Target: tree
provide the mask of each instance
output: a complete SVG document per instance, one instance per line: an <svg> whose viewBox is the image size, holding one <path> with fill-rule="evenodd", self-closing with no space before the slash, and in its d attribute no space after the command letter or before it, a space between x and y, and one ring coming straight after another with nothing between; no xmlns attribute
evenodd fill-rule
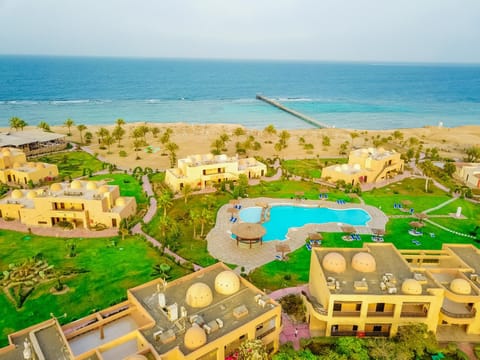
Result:
<svg viewBox="0 0 480 360"><path fill-rule="evenodd" d="M18 117L11 117L9 121L11 129L12 128L14 128L17 132L19 128L20 129L23 130L24 127L28 125L24 120Z"/></svg>
<svg viewBox="0 0 480 360"><path fill-rule="evenodd" d="M133 144L135 152L136 151L140 150L140 149L144 144L143 140L139 139L134 139Z"/></svg>
<svg viewBox="0 0 480 360"><path fill-rule="evenodd" d="M150 131L155 139L156 137L157 139L159 132L160 134L160 130L159 128L155 126L156 127L152 127L151 126Z"/></svg>
<svg viewBox="0 0 480 360"><path fill-rule="evenodd" d="M444 164L444 168L443 168L445 172L448 176L452 177L452 176L455 172L456 171L456 167L454 163L449 161Z"/></svg>
<svg viewBox="0 0 480 360"><path fill-rule="evenodd" d="M349 143L350 142L346 141L340 145L339 152L340 155L345 155L347 154L347 150Z"/></svg>
<svg viewBox="0 0 480 360"><path fill-rule="evenodd" d="M428 330L427 325L418 323L398 327L398 331L394 339L397 343L397 349L404 353L408 352L404 358L412 359L421 358L427 353L434 353L438 352L438 345L434 333Z"/></svg>
<svg viewBox="0 0 480 360"><path fill-rule="evenodd" d="M121 127L127 123L123 120L125 119L119 118L116 121L116 125Z"/></svg>
<svg viewBox="0 0 480 360"><path fill-rule="evenodd" d="M223 143L225 148L226 144L230 141L230 138L228 134L224 133L222 133L219 138Z"/></svg>
<svg viewBox="0 0 480 360"><path fill-rule="evenodd" d="M127 219L128 218L123 218L120 223L119 226L119 233L122 237L122 241L124 240L125 236L129 234L130 232L130 225Z"/></svg>
<svg viewBox="0 0 480 360"><path fill-rule="evenodd" d="M173 197L170 191L164 191L157 199L157 206L159 209L163 209L163 217L167 217L167 209L173 205Z"/></svg>
<svg viewBox="0 0 480 360"><path fill-rule="evenodd" d="M339 337L336 342L336 346L337 352L341 354L346 355L348 359L357 360L370 360L367 349L365 348L365 344L363 340L355 337Z"/></svg>
<svg viewBox="0 0 480 360"><path fill-rule="evenodd" d="M397 130L395 130L392 134L393 139L397 141L402 141L404 137L403 133L401 131Z"/></svg>
<svg viewBox="0 0 480 360"><path fill-rule="evenodd" d="M475 162L480 159L480 147L478 146L469 146L471 147L464 149L465 153L467 156L465 160L468 162Z"/></svg>
<svg viewBox="0 0 480 360"><path fill-rule="evenodd" d="M273 136L274 135L278 132L273 124L269 124L269 125L265 127L263 131L269 136Z"/></svg>
<svg viewBox="0 0 480 360"><path fill-rule="evenodd" d="M68 118L64 123L64 124L68 129L68 136L71 136L71 127L75 124L73 120L70 118Z"/></svg>
<svg viewBox="0 0 480 360"><path fill-rule="evenodd" d="M193 189L191 185L189 184L185 184L181 190L181 192L184 197L184 202L186 205L188 201L188 197L193 193Z"/></svg>
<svg viewBox="0 0 480 360"><path fill-rule="evenodd" d="M177 152L179 148L179 146L175 143L169 142L166 146L166 150L168 151L169 155L170 164L172 168L174 167L176 162L177 156Z"/></svg>
<svg viewBox="0 0 480 360"><path fill-rule="evenodd" d="M85 142L86 144L90 144L92 140L93 136L93 134L92 133L88 131L88 132L85 133Z"/></svg>
<svg viewBox="0 0 480 360"><path fill-rule="evenodd" d="M428 183L430 179L431 176L433 175L435 166L434 165L430 160L426 160L423 164L423 170L425 177L425 191L427 194L428 190Z"/></svg>
<svg viewBox="0 0 480 360"><path fill-rule="evenodd" d="M213 141L211 145L212 150L212 154L217 155L221 154L221 150L222 150L224 146L224 142L220 139L217 139Z"/></svg>
<svg viewBox="0 0 480 360"><path fill-rule="evenodd" d="M199 222L199 221L201 214L199 210L195 208L191 208L189 212L190 222L192 224L193 230L193 238L197 238L197 225Z"/></svg>
<svg viewBox="0 0 480 360"><path fill-rule="evenodd" d="M238 360L268 360L268 353L266 348L262 341L257 339L248 339L240 344L238 351Z"/></svg>
<svg viewBox="0 0 480 360"><path fill-rule="evenodd" d="M164 132L160 138L160 143L164 145L170 142L170 138L173 132L174 131L170 128L167 128Z"/></svg>
<svg viewBox="0 0 480 360"><path fill-rule="evenodd" d="M325 135L323 135L322 138L322 145L326 147L330 146L331 142L330 137L329 137Z"/></svg>
<svg viewBox="0 0 480 360"><path fill-rule="evenodd" d="M359 134L356 132L352 132L351 134L350 132L351 142L352 147L354 147L354 139L359 137Z"/></svg>
<svg viewBox="0 0 480 360"><path fill-rule="evenodd" d="M110 151L110 146L115 142L115 138L111 135L109 134L105 136L102 142L103 145L107 146L108 150L109 153Z"/></svg>
<svg viewBox="0 0 480 360"><path fill-rule="evenodd" d="M80 143L83 143L83 131L84 131L88 128L85 125L81 124L80 123L77 127L78 132L79 130L80 138Z"/></svg>
<svg viewBox="0 0 480 360"><path fill-rule="evenodd" d="M202 239L204 236L205 225L210 224L213 219L213 213L207 208L202 208L200 214L199 221L201 225L200 236Z"/></svg>
<svg viewBox="0 0 480 360"><path fill-rule="evenodd" d="M99 138L99 142L102 143L104 142L104 138L110 134L107 128L101 127L96 133L96 134Z"/></svg>
<svg viewBox="0 0 480 360"><path fill-rule="evenodd" d="M112 135L114 139L118 142L118 147L121 147L121 141L123 138L126 132L120 125L116 125L116 126L112 132Z"/></svg>
<svg viewBox="0 0 480 360"><path fill-rule="evenodd" d="M233 134L237 137L241 137L239 136L245 135L245 131L242 127L238 127L234 130Z"/></svg>
<svg viewBox="0 0 480 360"><path fill-rule="evenodd" d="M286 146L284 146L286 149L287 145L287 142L291 136L289 132L285 130L284 130L280 132L279 137L280 141Z"/></svg>
<svg viewBox="0 0 480 360"><path fill-rule="evenodd" d="M44 121L41 121L37 126L38 128L43 130L44 131L49 132L51 131L50 127L48 123Z"/></svg>

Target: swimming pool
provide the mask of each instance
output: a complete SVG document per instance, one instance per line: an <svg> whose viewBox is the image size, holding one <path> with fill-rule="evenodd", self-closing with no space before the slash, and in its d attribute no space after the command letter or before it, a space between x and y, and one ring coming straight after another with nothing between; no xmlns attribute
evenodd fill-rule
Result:
<svg viewBox="0 0 480 360"><path fill-rule="evenodd" d="M310 223L320 224L332 222L337 223L348 224L354 226L365 226L371 219L370 215L363 209L336 209L312 207L304 207L285 205L279 205L270 207L270 220L261 225L267 230L267 234L263 237L263 241L276 240L284 240L289 229L293 227L300 227ZM241 220L245 222L260 222L262 207L248 207L240 211L239 215Z"/></svg>

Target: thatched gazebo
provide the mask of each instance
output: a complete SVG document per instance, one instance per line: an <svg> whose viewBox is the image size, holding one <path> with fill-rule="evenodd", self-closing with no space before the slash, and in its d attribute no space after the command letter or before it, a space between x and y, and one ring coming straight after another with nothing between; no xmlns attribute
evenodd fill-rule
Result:
<svg viewBox="0 0 480 360"><path fill-rule="evenodd" d="M428 215L424 213L416 213L414 216L422 222L427 219L428 219Z"/></svg>
<svg viewBox="0 0 480 360"><path fill-rule="evenodd" d="M285 258L284 254L290 252L291 252L291 250L288 244L278 244L275 246L276 252L280 252L282 254L281 256L283 260Z"/></svg>
<svg viewBox="0 0 480 360"><path fill-rule="evenodd" d="M416 229L420 228L425 226L425 224L421 222L417 221L412 221L408 224L412 227Z"/></svg>
<svg viewBox="0 0 480 360"><path fill-rule="evenodd" d="M356 233L356 231L355 227L354 227L350 225L342 225L341 228L342 232L347 233Z"/></svg>
<svg viewBox="0 0 480 360"><path fill-rule="evenodd" d="M237 243L237 247L241 243L245 244L249 244L250 249L253 244L262 244L262 238L266 233L266 229L262 225L254 223L250 223L244 222L246 223L240 223L233 225L231 231L233 235L235 235Z"/></svg>
<svg viewBox="0 0 480 360"><path fill-rule="evenodd" d="M378 236L382 236L386 234L385 230L381 229L379 229L375 228L371 230L372 234Z"/></svg>

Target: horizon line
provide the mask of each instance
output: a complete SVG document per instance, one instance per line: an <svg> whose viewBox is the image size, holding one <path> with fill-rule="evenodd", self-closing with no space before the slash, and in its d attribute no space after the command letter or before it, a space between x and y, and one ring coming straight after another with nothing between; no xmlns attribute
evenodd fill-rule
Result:
<svg viewBox="0 0 480 360"><path fill-rule="evenodd" d="M206 57L185 57L153 56L131 55L90 55L68 54L16 54L0 53L0 57L33 57L56 58L96 58L107 59L156 60L169 60L192 61L221 61L244 62L273 62L296 63L335 63L354 64L377 65L452 65L475 66L480 66L480 62L446 61L427 61L391 60L353 60L331 59L297 59L293 58L289 59L257 58L250 58Z"/></svg>

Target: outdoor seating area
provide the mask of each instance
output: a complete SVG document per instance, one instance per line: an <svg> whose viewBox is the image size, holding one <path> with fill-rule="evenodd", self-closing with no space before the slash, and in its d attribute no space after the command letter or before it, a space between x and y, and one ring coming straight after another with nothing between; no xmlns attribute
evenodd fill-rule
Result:
<svg viewBox="0 0 480 360"><path fill-rule="evenodd" d="M328 193L321 193L319 194L319 198L320 200L324 200L328 199Z"/></svg>
<svg viewBox="0 0 480 360"><path fill-rule="evenodd" d="M336 202L337 204L342 205L346 204L346 200L342 199L338 199Z"/></svg>

